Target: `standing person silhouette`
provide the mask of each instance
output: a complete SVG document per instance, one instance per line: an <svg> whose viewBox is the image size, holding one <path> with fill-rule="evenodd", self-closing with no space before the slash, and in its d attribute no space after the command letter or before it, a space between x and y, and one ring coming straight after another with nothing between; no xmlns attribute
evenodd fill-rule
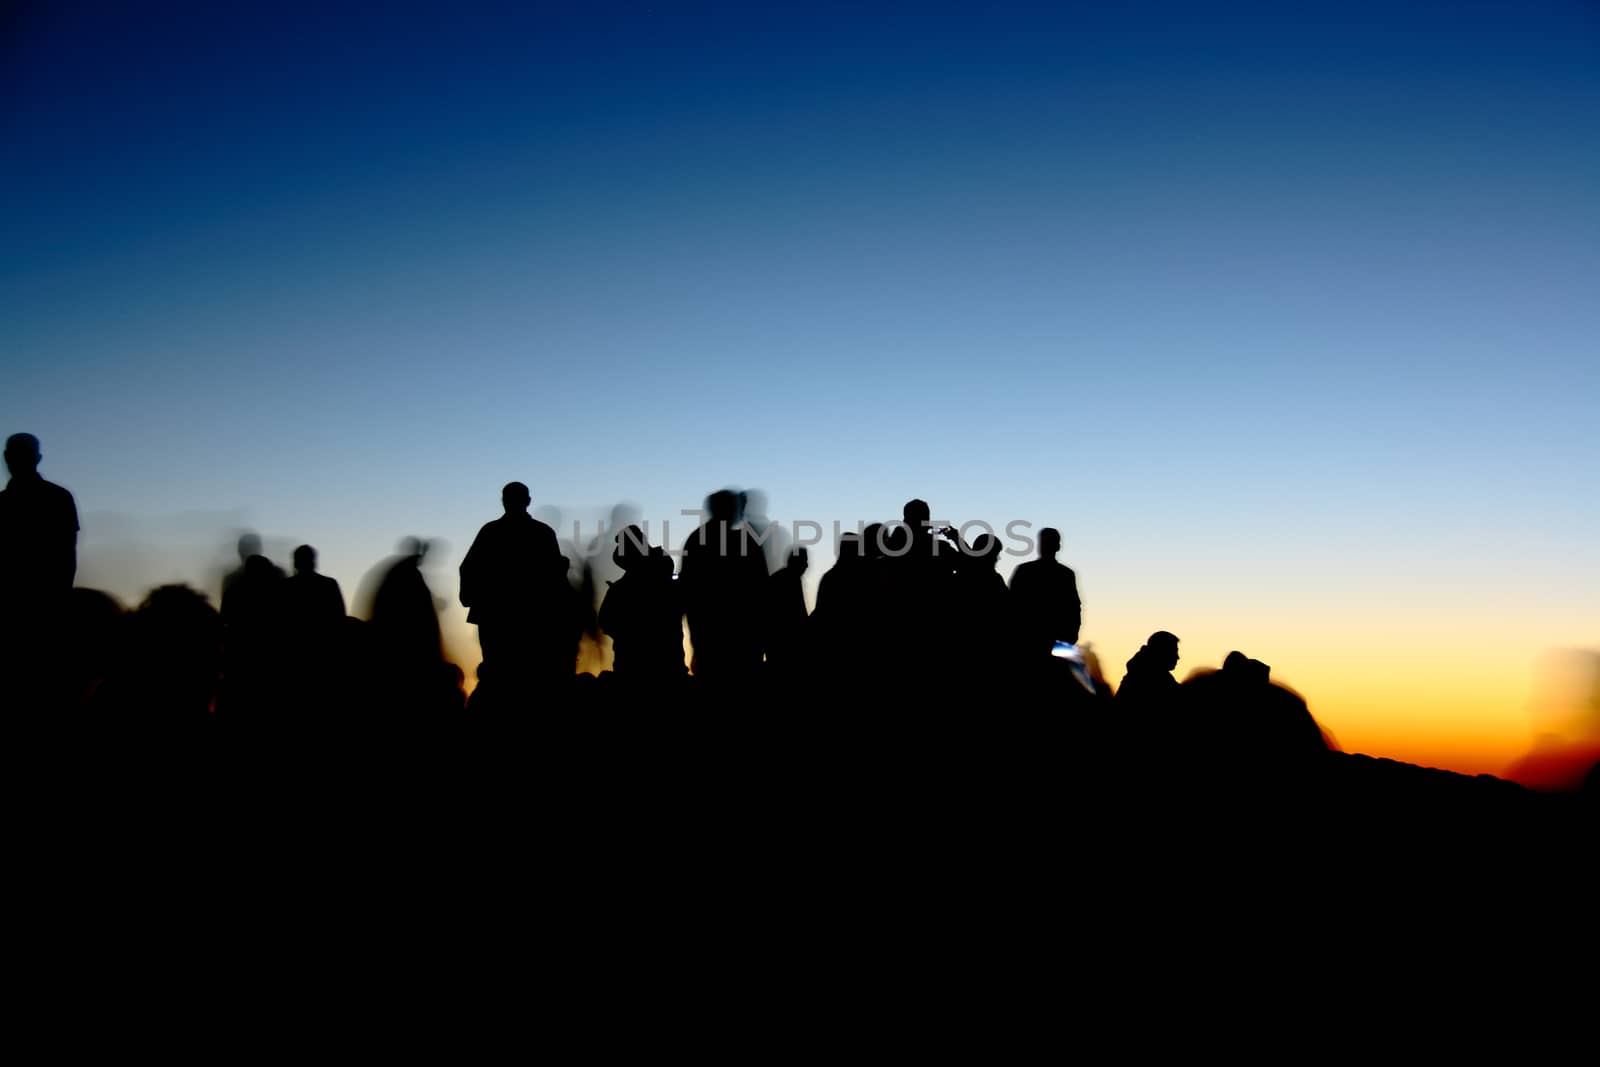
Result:
<svg viewBox="0 0 1600 1067"><path fill-rule="evenodd" d="M65 599L76 575L76 546L80 527L74 498L67 489L43 479L37 471L42 457L39 440L30 433L17 433L8 437L3 456L11 478L0 496L0 535L5 571L5 597L8 614L24 606L39 607L45 602Z"/></svg>
<svg viewBox="0 0 1600 1067"><path fill-rule="evenodd" d="M528 514L532 496L524 483L512 481L502 491L503 516L482 526L460 566L460 601L469 611L467 622L477 625L483 660L479 678L492 677L498 687L517 689L535 680L558 680L557 675L574 673L577 634L565 639L573 621L572 591L567 579L568 560L562 555L554 529Z"/></svg>
<svg viewBox="0 0 1600 1067"><path fill-rule="evenodd" d="M1013 574L1010 587L1016 615L1023 634L1023 653L1030 658L1048 655L1056 641L1077 644L1081 626L1081 604L1074 571L1055 560L1061 548L1061 535L1055 528L1045 528L1040 531L1038 559L1020 564Z"/></svg>
<svg viewBox="0 0 1600 1067"><path fill-rule="evenodd" d="M287 615L293 624L323 629L338 628L346 617L345 601L337 580L317 572L317 552L311 545L301 545L294 550L293 559L294 572L286 586Z"/></svg>
<svg viewBox="0 0 1600 1067"><path fill-rule="evenodd" d="M615 533L613 559L623 576L610 582L599 612L599 625L611 637L614 650L613 671L626 682L677 683L686 675L683 641L683 607L681 593L673 571L673 562L662 547L649 545L643 529L636 524Z"/></svg>
<svg viewBox="0 0 1600 1067"><path fill-rule="evenodd" d="M338 668L347 657L343 644L347 607L337 579L317 572L317 553L313 546L302 544L292 554L294 573L282 581L280 623L283 629L281 670L292 699L285 702L284 712L325 713L336 706L342 681Z"/></svg>
<svg viewBox="0 0 1600 1067"><path fill-rule="evenodd" d="M730 490L719 490L706 499L707 520L683 545L681 573L693 655L692 671L697 677L714 682L746 682L754 679L761 666L763 646L762 617L768 572L765 556L759 544L738 521L738 495Z"/></svg>
<svg viewBox="0 0 1600 1067"><path fill-rule="evenodd" d="M74 496L66 489L43 479L37 472L42 455L38 438L26 432L9 436L3 454L11 478L0 496L0 637L0 696L9 694L18 709L39 710L49 701L44 698L56 673L55 659L76 571L76 550L79 525Z"/></svg>
<svg viewBox="0 0 1600 1067"><path fill-rule="evenodd" d="M805 546L795 546L789 553L784 566L769 577L767 584L766 659L769 669L784 678L796 677L806 665L807 653L806 642L809 618L804 593L804 578L809 562L809 555Z"/></svg>

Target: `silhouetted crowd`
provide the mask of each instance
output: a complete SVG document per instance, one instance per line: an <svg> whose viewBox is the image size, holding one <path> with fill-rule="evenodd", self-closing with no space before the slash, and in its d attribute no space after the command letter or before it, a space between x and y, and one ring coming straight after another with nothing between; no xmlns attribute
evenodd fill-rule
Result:
<svg viewBox="0 0 1600 1067"><path fill-rule="evenodd" d="M968 545L954 528L936 526L924 500L908 501L898 522L875 523L841 537L836 563L821 577L810 613L802 585L810 561L804 546L776 554L742 493L722 489L706 499L705 521L682 545L681 566L636 523L607 534L611 580L598 577L592 559L577 571L551 526L530 515L531 493L520 481L503 487L501 516L482 525L460 565L460 596L483 652L469 700L462 671L444 657L436 602L421 569L429 546L413 538L383 566L366 620L350 616L338 582L318 572L315 548L297 547L289 573L264 555L255 535L239 539L239 565L224 578L219 606L186 584L161 585L129 612L99 590L73 587L78 519L72 494L40 477L37 439L18 433L8 439L4 456L12 478L0 498L0 544L6 564L6 683L13 706L116 724L210 716L263 732L299 733L421 724L464 712L495 715L602 710L641 716L800 714L847 734L980 714L991 722L1024 721L1057 712L1081 739L1179 780L1189 771L1284 785L1304 780L1333 749L1300 696L1272 681L1268 666L1234 651L1219 670L1176 680L1179 638L1157 630L1129 661L1114 687L1081 637L1082 608L1074 572L1059 561L1060 532L1042 530L1038 557L1017 567L1008 586L996 570L1001 544L988 533ZM575 669L584 637L609 641L611 664L597 675Z"/></svg>

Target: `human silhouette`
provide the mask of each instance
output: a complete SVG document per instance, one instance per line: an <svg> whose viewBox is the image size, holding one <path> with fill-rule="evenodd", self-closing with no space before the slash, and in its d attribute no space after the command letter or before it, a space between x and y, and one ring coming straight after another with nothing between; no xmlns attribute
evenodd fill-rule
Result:
<svg viewBox="0 0 1600 1067"><path fill-rule="evenodd" d="M18 598L33 604L41 598L60 598L71 588L76 572L76 548L79 524L75 501L70 491L43 478L37 471L43 456L38 439L30 433L17 433L8 437L3 456L10 476L7 486L0 493L0 541L6 573L7 599Z"/></svg>
<svg viewBox="0 0 1600 1067"><path fill-rule="evenodd" d="M642 681L669 682L681 680L686 672L683 643L683 605L680 587L673 571L673 561L660 546L649 545L641 527L632 524L615 534L613 557L623 576L610 581L599 611L599 625L613 643L613 672L629 682Z"/></svg>
<svg viewBox="0 0 1600 1067"><path fill-rule="evenodd" d="M112 673L94 695L92 706L108 723L137 729L159 721L195 720L213 711L222 712L219 677L223 668L223 620L204 595L184 585L163 585L151 591L127 621L128 647Z"/></svg>
<svg viewBox="0 0 1600 1067"><path fill-rule="evenodd" d="M575 594L567 578L569 561L562 555L554 529L528 514L532 496L524 483L512 481L502 490L503 515L481 527L460 566L460 600L469 609L468 622L477 625L483 663L489 668L479 676L493 679L496 685L519 689L534 684L558 683L573 674L576 659Z"/></svg>
<svg viewBox="0 0 1600 1067"><path fill-rule="evenodd" d="M365 637L372 680L370 710L379 715L430 715L449 710L453 699L459 704L459 690L454 688L455 668L444 660L437 605L421 568L431 547L426 540L410 536L401 542L399 554L384 563L373 597Z"/></svg>
<svg viewBox="0 0 1600 1067"><path fill-rule="evenodd" d="M878 652L900 672L900 701L914 705L935 699L941 689L974 666L969 642L972 635L962 621L969 584L962 577L972 551L952 529L932 523L930 506L918 497L902 506L902 521L870 525L865 532L872 579Z"/></svg>
<svg viewBox="0 0 1600 1067"><path fill-rule="evenodd" d="M1178 693L1179 684L1172 673L1179 661L1179 637L1167 631L1158 631L1150 635L1145 644L1127 661L1125 674L1115 696L1119 704L1131 710L1157 710L1169 706Z"/></svg>
<svg viewBox="0 0 1600 1067"><path fill-rule="evenodd" d="M1048 655L1057 641L1077 645L1081 626L1081 604L1073 570L1055 560L1062 546L1059 530L1047 527L1040 531L1038 559L1021 563L1013 573L1010 589L1020 627L1024 655L1031 657Z"/></svg>
<svg viewBox="0 0 1600 1067"><path fill-rule="evenodd" d="M750 533L738 524L738 495L730 490L719 490L706 499L707 520L684 542L681 575L693 654L692 670L697 677L714 682L748 681L758 672L762 661L762 618L768 570L763 552Z"/></svg>
<svg viewBox="0 0 1600 1067"><path fill-rule="evenodd" d="M936 528L931 519L931 506L925 501L918 498L909 501L902 507L902 521L909 540L902 540L900 535L889 532L890 557L899 559L910 565L920 576L918 580L926 581L930 575L949 576L959 564L956 548L949 543L950 535L944 528Z"/></svg>
<svg viewBox="0 0 1600 1067"><path fill-rule="evenodd" d="M221 607L224 641L223 681L217 704L219 712L253 714L269 710L281 703L280 683L285 681L277 666L287 635L284 625L283 570L261 553L261 539L255 534L246 532L236 542L241 565L224 579Z"/></svg>
<svg viewBox="0 0 1600 1067"><path fill-rule="evenodd" d="M287 580L285 592L285 616L290 625L307 627L319 630L339 626L347 613L344 598L337 580L317 572L317 552L311 545L301 545L294 550L293 557L294 574Z"/></svg>
<svg viewBox="0 0 1600 1067"><path fill-rule="evenodd" d="M42 457L38 439L27 432L9 436L3 456L11 477L0 495L0 699L17 709L43 710L55 701L50 698L59 650L53 639L63 624L76 571L76 548L79 525L75 501L69 490L43 479L37 471Z"/></svg>
<svg viewBox="0 0 1600 1067"><path fill-rule="evenodd" d="M958 555L955 609L959 612L958 635L954 647L970 685L1010 668L1015 639L1010 597L1004 580L995 570L1003 546L993 534L983 533L978 536L967 550Z"/></svg>
<svg viewBox="0 0 1600 1067"><path fill-rule="evenodd" d="M1330 750L1326 738L1300 695L1271 681L1269 665L1233 650L1225 659L1221 670L1187 679L1180 688L1181 730L1190 757L1239 787L1267 784L1303 788L1310 780L1304 777Z"/></svg>
<svg viewBox="0 0 1600 1067"><path fill-rule="evenodd" d="M769 577L767 585L766 659L769 669L786 676L792 676L802 669L809 652L807 637L808 616L803 583L810 556L803 545L790 550L784 566Z"/></svg>
<svg viewBox="0 0 1600 1067"><path fill-rule="evenodd" d="M787 564L789 559L790 537L781 524L774 521L769 517L767 493L759 489L749 489L739 492L739 522L749 530L762 548L770 572L775 573Z"/></svg>
<svg viewBox="0 0 1600 1067"><path fill-rule="evenodd" d="M617 537L631 526L637 525L638 508L626 502L619 502L609 511L609 520L603 520L595 535L582 547L580 591L581 602L585 605L585 631L580 660L583 670L593 669L596 675L614 666L613 638L598 624L598 614L612 584L623 576L623 570L616 558Z"/></svg>
<svg viewBox="0 0 1600 1067"><path fill-rule="evenodd" d="M812 658L820 674L835 687L846 685L845 677L864 664L864 649L871 635L869 612L872 605L866 546L860 533L844 533L838 540L836 561L819 579L815 606L810 621Z"/></svg>
<svg viewBox="0 0 1600 1067"><path fill-rule="evenodd" d="M281 583L282 667L289 696L282 709L284 716L321 714L341 702L342 691L351 680L340 675L338 664L349 656L346 646L346 604L337 580L317 572L317 553L311 545L302 545L293 550L294 573Z"/></svg>
<svg viewBox="0 0 1600 1067"><path fill-rule="evenodd" d="M127 619L121 606L112 596L102 591L79 586L70 590L60 640L63 653L60 659L62 684L67 688L67 704L80 709L92 707L98 691L113 674L124 649Z"/></svg>

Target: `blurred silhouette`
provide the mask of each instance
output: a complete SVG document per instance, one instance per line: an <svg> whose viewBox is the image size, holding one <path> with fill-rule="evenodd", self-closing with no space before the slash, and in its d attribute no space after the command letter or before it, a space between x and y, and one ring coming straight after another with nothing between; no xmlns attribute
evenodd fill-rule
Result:
<svg viewBox="0 0 1600 1067"><path fill-rule="evenodd" d="M1024 655L1031 657L1048 654L1057 641L1077 645L1081 626L1081 606L1074 571L1055 560L1062 544L1059 531L1047 527L1040 531L1038 559L1020 564L1013 573L1010 588L1022 633Z"/></svg>
<svg viewBox="0 0 1600 1067"><path fill-rule="evenodd" d="M1180 725L1190 757L1224 777L1233 790L1265 785L1274 788L1308 788L1314 783L1307 776L1329 752L1329 745L1303 699L1293 691L1270 681L1270 666L1234 650L1225 659L1221 670L1190 678L1179 687L1183 720Z"/></svg>
<svg viewBox="0 0 1600 1067"><path fill-rule="evenodd" d="M373 676L374 712L385 715L429 715L461 707L456 668L444 659L438 617L438 607L421 569L429 549L428 541L410 536L401 542L399 554L383 565L365 632L366 650Z"/></svg>
<svg viewBox="0 0 1600 1067"><path fill-rule="evenodd" d="M709 519L686 540L683 548L681 574L693 656L693 674L715 682L750 681L761 668L763 639L761 623L768 572L764 554L746 529L738 525L738 495L730 490L719 490L708 497L704 505Z"/></svg>
<svg viewBox="0 0 1600 1067"><path fill-rule="evenodd" d="M522 700L539 685L565 685L574 673L581 620L576 610L577 596L567 578L569 562L561 553L555 531L527 513L531 498L527 485L512 481L502 489L503 516L482 526L460 566L460 600L469 609L468 622L477 625L484 667L479 668L480 685L488 681Z"/></svg>
<svg viewBox="0 0 1600 1067"><path fill-rule="evenodd" d="M623 576L610 582L599 611L599 625L613 640L613 672L630 683L640 682L672 682L684 678L683 604L671 559L660 546L650 546L642 528L634 524L615 533L613 559Z"/></svg>
<svg viewBox="0 0 1600 1067"><path fill-rule="evenodd" d="M282 569L260 553L261 541L255 533L246 533L238 539L239 567L225 578L221 606L224 640L223 682L217 708L231 713L272 711L282 701L279 661L285 639L283 585L286 579Z"/></svg>
<svg viewBox="0 0 1600 1067"><path fill-rule="evenodd" d="M1547 652L1539 666L1532 706L1535 740L1532 748L1507 767L1503 775L1525 786L1552 793L1580 793L1591 768L1600 757L1600 652L1592 649L1566 649Z"/></svg>
<svg viewBox="0 0 1600 1067"><path fill-rule="evenodd" d="M773 521L768 514L768 501L765 492L759 489L749 489L739 492L739 522L749 530L762 549L770 573L775 573L787 564L789 557L790 537L782 525Z"/></svg>
<svg viewBox="0 0 1600 1067"><path fill-rule="evenodd" d="M181 721L219 710L219 678L223 664L223 621L204 595L184 585L165 585L152 590L128 620L126 654L120 657L112 674L93 694L92 706L113 724L136 730L161 721ZM247 698L245 704L258 703Z"/></svg>
<svg viewBox="0 0 1600 1067"><path fill-rule="evenodd" d="M260 556L262 552L262 543L259 535L251 531L246 531L240 534L236 542L236 551L239 562L237 567L227 572L223 578L221 592L222 603L226 603L233 587L245 579L247 572L247 566L250 560Z"/></svg>
<svg viewBox="0 0 1600 1067"><path fill-rule="evenodd" d="M59 637L61 644L61 672L71 706L83 708L93 705L102 686L114 676L126 651L126 619L122 606L106 592L76 586L70 591L63 627Z"/></svg>

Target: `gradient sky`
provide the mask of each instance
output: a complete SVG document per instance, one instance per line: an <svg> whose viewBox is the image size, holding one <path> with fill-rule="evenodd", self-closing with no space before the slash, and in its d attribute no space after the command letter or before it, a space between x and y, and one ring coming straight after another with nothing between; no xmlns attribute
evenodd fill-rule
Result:
<svg viewBox="0 0 1600 1067"><path fill-rule="evenodd" d="M307 540L347 591L407 533L441 538L434 592L454 604L456 563L509 479L586 524L626 499L659 526L724 484L762 487L778 520L884 520L915 494L943 517L1060 526L1085 600L1085 632L1113 674L1155 628L1183 638L1180 675L1238 648L1273 665L1348 750L1495 773L1532 740L1536 666L1549 648L1600 647L1600 493L1600 9L1591 3L1345 3L1321 4L784 4L316 5L20 4L0 19L0 430L40 436L46 476L74 490L84 519L80 577L133 603L151 583L182 578L210 587L238 528L258 529L280 562ZM470 670L473 639L454 606L445 620Z"/></svg>

